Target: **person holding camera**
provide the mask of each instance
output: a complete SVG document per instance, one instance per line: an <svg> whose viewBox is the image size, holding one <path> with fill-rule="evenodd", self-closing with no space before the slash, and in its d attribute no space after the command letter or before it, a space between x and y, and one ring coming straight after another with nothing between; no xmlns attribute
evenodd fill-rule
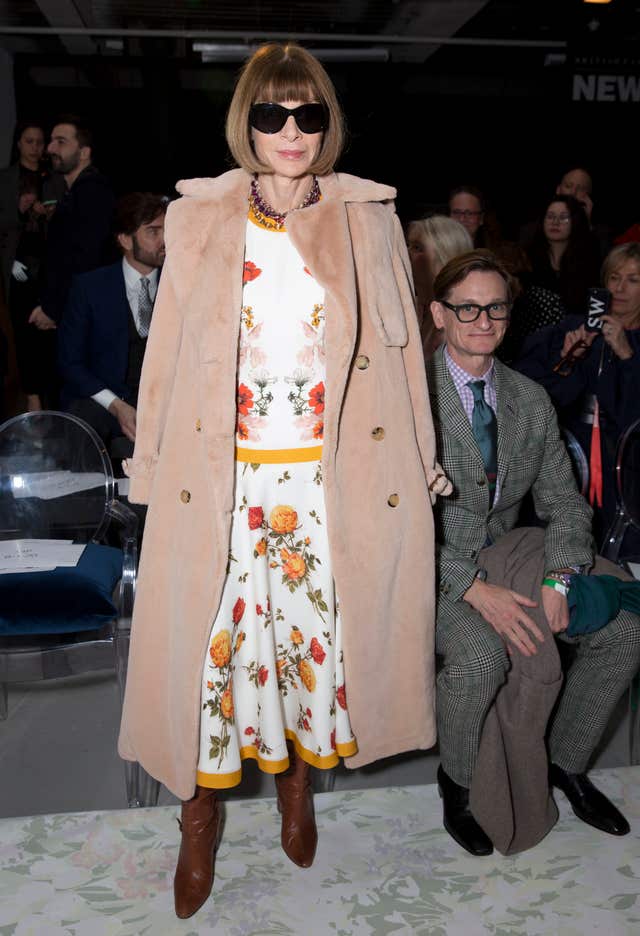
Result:
<svg viewBox="0 0 640 936"><path fill-rule="evenodd" d="M589 327L584 315L570 315L556 325L530 337L515 368L545 386L558 410L561 423L574 434L584 449L590 462L590 500L594 508L594 531L598 540L605 534L615 515L615 459L617 443L622 433L640 417L640 398L637 391L640 354L640 243L616 245L607 255L602 268L602 282L612 295L609 311L600 317L600 328ZM631 542L622 545L628 553Z"/></svg>

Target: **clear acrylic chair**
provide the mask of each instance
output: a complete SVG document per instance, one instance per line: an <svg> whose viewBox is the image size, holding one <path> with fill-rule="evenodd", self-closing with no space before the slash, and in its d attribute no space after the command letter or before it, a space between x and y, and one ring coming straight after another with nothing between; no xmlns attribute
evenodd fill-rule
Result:
<svg viewBox="0 0 640 936"><path fill-rule="evenodd" d="M0 661L0 720L8 718L8 685L112 669L116 671L121 703L125 689L132 613L136 585L138 517L118 496L112 466L103 444L92 428L80 419L67 413L45 411L20 415L0 425ZM160 786L137 764L125 763L126 794L129 807L156 805ZM16 562L26 566L35 561L32 551L64 550L64 542L85 545L77 566L17 572ZM108 535L117 547L105 544Z"/></svg>
<svg viewBox="0 0 640 936"><path fill-rule="evenodd" d="M605 558L622 565L635 561L640 563L640 554L634 555L628 544L631 535L640 541L640 419L632 424L620 437L617 444L615 468L616 498L616 511L614 519L605 536L601 552ZM629 730L630 764L635 765L640 764L640 674L637 674L630 687Z"/></svg>

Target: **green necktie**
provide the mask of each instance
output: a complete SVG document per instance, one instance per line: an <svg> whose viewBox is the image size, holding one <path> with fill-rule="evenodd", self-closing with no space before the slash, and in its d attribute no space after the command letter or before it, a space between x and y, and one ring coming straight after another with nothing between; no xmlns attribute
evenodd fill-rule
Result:
<svg viewBox="0 0 640 936"><path fill-rule="evenodd" d="M489 488L490 504L493 504L496 489L497 469L497 421L494 411L486 401L484 395L485 381L484 380L470 381L467 385L471 390L474 398L474 407L472 415L472 431L483 459Z"/></svg>

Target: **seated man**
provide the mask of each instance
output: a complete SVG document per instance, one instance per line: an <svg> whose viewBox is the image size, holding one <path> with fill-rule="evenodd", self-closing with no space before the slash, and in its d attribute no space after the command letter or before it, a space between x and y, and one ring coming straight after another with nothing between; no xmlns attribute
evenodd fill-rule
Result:
<svg viewBox="0 0 640 936"><path fill-rule="evenodd" d="M507 274L492 254L481 250L462 255L448 263L436 277L431 308L436 327L443 328L446 345L439 348L427 367L440 464L453 484L453 496L439 500L435 510L438 551L438 599L436 647L443 663L437 682L438 731L442 763L437 774L444 804L444 825L456 841L474 855L490 854L493 844L474 819L469 808L469 794L485 717L509 669L510 656L536 654L544 635L531 617L534 601L506 587L500 573L489 581L478 559L484 548L498 545L515 526L523 498L530 491L539 517L545 522L543 567L545 584L531 583L530 594L535 594L551 632L562 639L569 622L567 595L569 575L587 572L594 562L591 532L591 510L577 490L551 401L543 389L493 358L507 326L511 298ZM615 619L594 633L573 640L577 651L549 727L549 780L564 792L578 817L606 832L623 836L630 830L625 818L586 778L587 765L614 708L640 664L640 618L624 610Z"/></svg>
<svg viewBox="0 0 640 936"><path fill-rule="evenodd" d="M62 397L64 407L90 424L101 437L115 460L132 455L135 438L137 397L141 371L161 265L164 259L164 222L166 203L162 197L148 193L133 193L120 198L116 213L116 238L124 258L112 265L75 277L59 331L59 370L63 382Z"/></svg>

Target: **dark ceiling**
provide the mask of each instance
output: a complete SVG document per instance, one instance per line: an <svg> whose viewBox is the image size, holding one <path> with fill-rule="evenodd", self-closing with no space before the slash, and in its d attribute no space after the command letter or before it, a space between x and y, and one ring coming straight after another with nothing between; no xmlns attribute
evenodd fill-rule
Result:
<svg viewBox="0 0 640 936"><path fill-rule="evenodd" d="M0 0L0 45L14 53L36 54L62 52L69 54L135 54L141 48L131 41L138 32L159 31L171 42L163 47L166 52L180 57L193 54L189 31L202 31L211 41L249 46L266 38L297 37L306 44L321 43L328 48L351 49L366 46L387 49L391 61L426 61L441 44L453 41L542 43L551 49L583 39L636 38L640 37L640 3L633 0L613 0L608 4L590 4L577 0L415 0L249 0L97 0Z"/></svg>

